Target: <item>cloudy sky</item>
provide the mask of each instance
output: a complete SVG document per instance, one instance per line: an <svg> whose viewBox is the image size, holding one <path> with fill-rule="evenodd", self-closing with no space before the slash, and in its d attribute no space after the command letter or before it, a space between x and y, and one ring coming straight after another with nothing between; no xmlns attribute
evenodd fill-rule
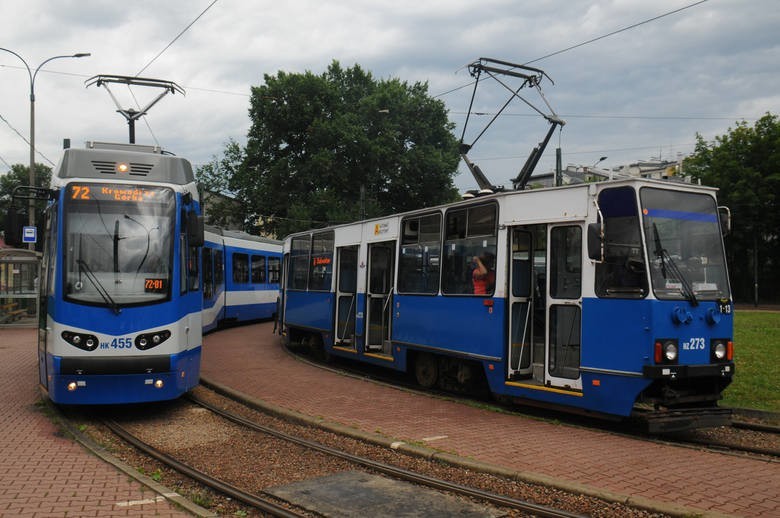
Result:
<svg viewBox="0 0 780 518"><path fill-rule="evenodd" d="M127 2L88 0L0 0L0 47L15 51L33 70L50 57L90 51L90 57L49 61L35 76L36 161L50 165L58 161L64 137L81 147L88 140L127 142L127 125L105 88L84 84L97 74L140 76L174 81L187 92L164 97L136 127L137 143L155 143L200 165L219 155L229 138L245 143L250 86L262 84L264 74L310 71L321 74L334 58L347 67L357 63L376 77L428 82L430 94L445 102L460 137L473 85L465 65L483 56L542 68L554 82L541 85L550 107L567 122L540 161L537 172L549 171L555 163L554 148L561 144L564 164L592 165L605 155L603 166L611 167L649 158L673 159L692 151L697 131L708 140L725 133L739 120L753 121L767 112L780 114L780 4L775 0L541 0L416 0L271 1L265 0L132 0ZM532 148L546 134L548 123L524 104L514 101L469 153L494 184L510 185ZM0 51L0 175L13 164L29 162L29 75L22 62L11 53ZM470 142L509 96L505 89L493 81L483 81L478 88L474 110L484 114L470 120L465 140ZM113 85L111 89L123 109L145 106L160 92L156 89ZM467 171L455 179L460 190L476 187ZM547 109L533 91L523 90L524 96L539 108Z"/></svg>

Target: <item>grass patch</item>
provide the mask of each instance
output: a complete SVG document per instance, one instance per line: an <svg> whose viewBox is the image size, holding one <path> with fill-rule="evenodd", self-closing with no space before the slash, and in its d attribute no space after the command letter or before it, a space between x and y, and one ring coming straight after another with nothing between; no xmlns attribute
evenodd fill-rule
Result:
<svg viewBox="0 0 780 518"><path fill-rule="evenodd" d="M780 412L780 312L750 311L737 311L735 315L734 334L734 350L736 373L733 381L724 393L723 406L746 408L776 412Z"/></svg>

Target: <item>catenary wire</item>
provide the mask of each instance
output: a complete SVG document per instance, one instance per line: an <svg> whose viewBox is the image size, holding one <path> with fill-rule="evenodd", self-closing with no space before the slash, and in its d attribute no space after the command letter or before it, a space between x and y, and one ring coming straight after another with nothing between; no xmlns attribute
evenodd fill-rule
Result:
<svg viewBox="0 0 780 518"><path fill-rule="evenodd" d="M662 14L614 31L568 47L545 55L523 63L525 65L537 62L589 44L638 27L645 24L649 23L704 3L710 0L700 0L688 5ZM467 87L471 86L478 81L485 80L483 78L454 88L431 97L438 98L460 90Z"/></svg>

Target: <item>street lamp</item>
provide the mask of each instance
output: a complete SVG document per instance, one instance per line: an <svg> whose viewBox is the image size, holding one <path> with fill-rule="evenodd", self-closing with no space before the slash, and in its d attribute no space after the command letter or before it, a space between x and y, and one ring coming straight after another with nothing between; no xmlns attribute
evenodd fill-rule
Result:
<svg viewBox="0 0 780 518"><path fill-rule="evenodd" d="M20 55L13 51L5 48L0 48L0 50L8 52L14 55L21 60L27 70L30 83L30 135L29 139L30 151L29 176L29 182L31 187L35 187L35 113L34 106L35 102L34 85L37 74L45 64L53 60L63 58L78 58L90 56L92 53L78 53L70 55L61 55L50 57L38 65L34 72L31 71L30 67L27 63ZM34 200L29 200L29 225L34 227L35 221ZM30 243L30 249L34 249L34 244Z"/></svg>
<svg viewBox="0 0 780 518"><path fill-rule="evenodd" d="M596 165L605 160L609 157L605 156L601 156L591 167L591 169L595 168Z"/></svg>

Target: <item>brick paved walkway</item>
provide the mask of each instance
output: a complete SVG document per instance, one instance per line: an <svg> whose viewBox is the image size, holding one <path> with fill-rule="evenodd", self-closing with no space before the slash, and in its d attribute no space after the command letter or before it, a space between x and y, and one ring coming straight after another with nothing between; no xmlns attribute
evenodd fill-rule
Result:
<svg viewBox="0 0 780 518"><path fill-rule="evenodd" d="M90 453L73 440L62 437L55 426L36 403L40 398L37 386L36 331L28 328L0 328L0 517L83 517L146 516L169 517L190 516L171 505L168 501Z"/></svg>
<svg viewBox="0 0 780 518"><path fill-rule="evenodd" d="M295 360L284 352L272 332L272 324L266 323L221 331L206 336L202 372L203 377L283 408L404 441L422 443L467 458L542 478L552 477L566 483L635 498L691 508L704 512L741 516L780 516L780 464L645 442L592 430L582 430L512 415L504 415L452 402L415 395L404 391L328 372Z"/></svg>

